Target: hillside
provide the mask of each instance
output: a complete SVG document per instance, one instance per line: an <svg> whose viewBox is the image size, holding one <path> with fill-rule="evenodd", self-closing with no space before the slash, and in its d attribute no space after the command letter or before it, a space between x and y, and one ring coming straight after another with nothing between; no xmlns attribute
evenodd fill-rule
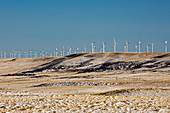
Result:
<svg viewBox="0 0 170 113"><path fill-rule="evenodd" d="M169 71L170 63L170 53L81 53L77 54L73 54L65 57L50 57L36 58L6 59L1 59L0 62L0 74L8 74L21 73L48 72L53 72L66 71L83 72L81 73L88 72L101 72L111 70L122 70L127 71L125 70L138 71Z"/></svg>
<svg viewBox="0 0 170 113"><path fill-rule="evenodd" d="M108 113L113 112L120 111L124 112L128 111L134 113L139 111L150 112L163 112L167 113L170 111L169 107L170 103L170 58L170 53L81 53L77 54L73 54L65 57L53 57L31 58L2 59L0 59L0 112L31 112L52 111L57 109L60 112L76 112L77 110L86 112L92 109L101 110Z"/></svg>

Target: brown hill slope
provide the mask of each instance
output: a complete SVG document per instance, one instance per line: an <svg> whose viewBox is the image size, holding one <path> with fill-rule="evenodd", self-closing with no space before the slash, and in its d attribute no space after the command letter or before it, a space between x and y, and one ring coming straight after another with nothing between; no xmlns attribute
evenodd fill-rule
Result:
<svg viewBox="0 0 170 113"><path fill-rule="evenodd" d="M59 59L54 60L51 62L42 65L37 68L35 68L31 71L29 72L44 72L63 71L69 71L88 72L94 72L112 70L149 70L154 71L162 69L164 69L168 70L170 65L170 54L168 53L164 54L166 53L88 53L84 54L73 54L69 56L64 57Z"/></svg>
<svg viewBox="0 0 170 113"><path fill-rule="evenodd" d="M78 54L74 54L64 57L51 57L35 58L5 59L1 59L0 62L0 74L7 74L20 73L25 72L23 73L32 72L43 72L64 71L68 71L89 72L105 71L110 70L149 70L153 71L160 70L164 70L169 71L170 63L170 53L80 53Z"/></svg>

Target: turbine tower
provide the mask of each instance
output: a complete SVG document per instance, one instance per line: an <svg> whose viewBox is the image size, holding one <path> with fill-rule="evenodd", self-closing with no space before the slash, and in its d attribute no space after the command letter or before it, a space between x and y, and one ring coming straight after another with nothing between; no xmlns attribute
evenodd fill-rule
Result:
<svg viewBox="0 0 170 113"><path fill-rule="evenodd" d="M91 46L91 50L92 48L91 52L94 53L94 43L92 41Z"/></svg>
<svg viewBox="0 0 170 113"><path fill-rule="evenodd" d="M141 42L140 41L138 42L139 46L139 54L140 52L140 46Z"/></svg>
<svg viewBox="0 0 170 113"><path fill-rule="evenodd" d="M153 46L154 48L154 43L155 42L151 41L152 50L152 54L154 50Z"/></svg>
<svg viewBox="0 0 170 113"><path fill-rule="evenodd" d="M10 57L8 58L12 58L12 52L9 53Z"/></svg>
<svg viewBox="0 0 170 113"><path fill-rule="evenodd" d="M11 58L15 57L13 56L13 52L11 52Z"/></svg>
<svg viewBox="0 0 170 113"><path fill-rule="evenodd" d="M86 47L84 47L84 53L86 53Z"/></svg>
<svg viewBox="0 0 170 113"><path fill-rule="evenodd" d="M128 46L129 42L126 42L126 52L128 52Z"/></svg>
<svg viewBox="0 0 170 113"><path fill-rule="evenodd" d="M16 53L13 49L14 54L14 58L16 58Z"/></svg>
<svg viewBox="0 0 170 113"><path fill-rule="evenodd" d="M27 57L27 52L25 50L24 55L26 59Z"/></svg>
<svg viewBox="0 0 170 113"><path fill-rule="evenodd" d="M62 56L64 56L64 48L65 50L64 45L62 51L63 49L62 53L63 51Z"/></svg>
<svg viewBox="0 0 170 113"><path fill-rule="evenodd" d="M4 58L6 58L6 52L4 52Z"/></svg>
<svg viewBox="0 0 170 113"><path fill-rule="evenodd" d="M60 55L62 58L63 54L62 56L62 51L60 51Z"/></svg>
<svg viewBox="0 0 170 113"><path fill-rule="evenodd" d="M71 54L71 50L72 50L70 46L69 51L70 56Z"/></svg>
<svg viewBox="0 0 170 113"><path fill-rule="evenodd" d="M57 47L55 53L56 51L56 58L58 54L57 49Z"/></svg>
<svg viewBox="0 0 170 113"><path fill-rule="evenodd" d="M148 54L149 51L149 46L148 45L146 46L147 52Z"/></svg>
<svg viewBox="0 0 170 113"><path fill-rule="evenodd" d="M21 58L21 51L18 51L18 58Z"/></svg>
<svg viewBox="0 0 170 113"><path fill-rule="evenodd" d="M80 52L79 51L79 48L76 48L75 54L76 53Z"/></svg>
<svg viewBox="0 0 170 113"><path fill-rule="evenodd" d="M106 43L102 42L103 54L105 51L105 44Z"/></svg>
<svg viewBox="0 0 170 113"><path fill-rule="evenodd" d="M32 58L32 50L30 50L30 58Z"/></svg>
<svg viewBox="0 0 170 113"><path fill-rule="evenodd" d="M1 52L1 60L3 57L3 52Z"/></svg>
<svg viewBox="0 0 170 113"><path fill-rule="evenodd" d="M169 42L165 41L165 53L167 53L167 43Z"/></svg>
<svg viewBox="0 0 170 113"><path fill-rule="evenodd" d="M37 52L35 50L34 54L34 58L37 58Z"/></svg>
<svg viewBox="0 0 170 113"><path fill-rule="evenodd" d="M114 38L114 52L116 52L116 42Z"/></svg>
<svg viewBox="0 0 170 113"><path fill-rule="evenodd" d="M46 50L45 55L47 58L48 56L48 52ZM44 55L44 50L43 52L43 57Z"/></svg>
<svg viewBox="0 0 170 113"><path fill-rule="evenodd" d="M126 45L124 45L124 52L126 52Z"/></svg>

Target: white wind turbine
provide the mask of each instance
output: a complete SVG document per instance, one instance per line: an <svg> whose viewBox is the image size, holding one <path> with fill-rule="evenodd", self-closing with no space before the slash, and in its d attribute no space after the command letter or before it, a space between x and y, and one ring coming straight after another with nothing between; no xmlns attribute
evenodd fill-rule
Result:
<svg viewBox="0 0 170 113"><path fill-rule="evenodd" d="M154 43L155 42L151 41L152 50L152 54L154 51Z"/></svg>
<svg viewBox="0 0 170 113"><path fill-rule="evenodd" d="M71 52L72 50L70 46L69 49L69 55L73 54Z"/></svg>
<svg viewBox="0 0 170 113"><path fill-rule="evenodd" d="M126 52L128 52L128 47L130 43L126 41L126 45L125 43L126 47Z"/></svg>
<svg viewBox="0 0 170 113"><path fill-rule="evenodd" d="M45 55L47 58L48 56L48 52L46 50ZM44 56L44 51L43 54Z"/></svg>
<svg viewBox="0 0 170 113"><path fill-rule="evenodd" d="M116 52L116 42L114 38L114 52Z"/></svg>
<svg viewBox="0 0 170 113"><path fill-rule="evenodd" d="M62 51L63 51L62 55L64 56L64 49L65 49L63 45Z"/></svg>
<svg viewBox="0 0 170 113"><path fill-rule="evenodd" d="M34 58L37 58L37 52L35 50L34 54Z"/></svg>
<svg viewBox="0 0 170 113"><path fill-rule="evenodd" d="M124 45L124 52L126 52L127 48L126 50L126 45Z"/></svg>
<svg viewBox="0 0 170 113"><path fill-rule="evenodd" d="M10 58L12 58L12 52L9 52Z"/></svg>
<svg viewBox="0 0 170 113"><path fill-rule="evenodd" d="M22 51L18 50L18 58L21 58L21 52Z"/></svg>
<svg viewBox="0 0 170 113"><path fill-rule="evenodd" d="M169 42L165 41L165 53L167 53L167 43Z"/></svg>
<svg viewBox="0 0 170 113"><path fill-rule="evenodd" d="M91 45L91 52L94 53L95 51L95 47L94 43L96 42L92 42Z"/></svg>
<svg viewBox="0 0 170 113"><path fill-rule="evenodd" d="M146 46L147 52L148 54L149 51L149 46L148 45Z"/></svg>
<svg viewBox="0 0 170 113"><path fill-rule="evenodd" d="M1 52L1 60L3 57L3 52Z"/></svg>
<svg viewBox="0 0 170 113"><path fill-rule="evenodd" d="M27 54L26 49L24 53L25 58L27 58Z"/></svg>
<svg viewBox="0 0 170 113"><path fill-rule="evenodd" d="M62 58L63 54L62 56L62 51L60 51L60 55Z"/></svg>
<svg viewBox="0 0 170 113"><path fill-rule="evenodd" d="M16 58L16 51L13 50L14 54L14 58Z"/></svg>
<svg viewBox="0 0 170 113"><path fill-rule="evenodd" d="M76 48L75 53L78 53L79 52L79 48Z"/></svg>
<svg viewBox="0 0 170 113"><path fill-rule="evenodd" d="M56 51L56 58L58 55L57 47L55 53Z"/></svg>
<svg viewBox="0 0 170 113"><path fill-rule="evenodd" d="M140 49L141 43L139 40L138 44L139 48L137 49L139 49L139 53L140 53Z"/></svg>
<svg viewBox="0 0 170 113"><path fill-rule="evenodd" d="M86 47L84 45L84 53L86 53Z"/></svg>
<svg viewBox="0 0 170 113"><path fill-rule="evenodd" d="M30 50L30 58L32 58L32 50Z"/></svg>
<svg viewBox="0 0 170 113"><path fill-rule="evenodd" d="M102 46L103 54L105 51L105 44L106 43L102 42Z"/></svg>
<svg viewBox="0 0 170 113"><path fill-rule="evenodd" d="M4 58L6 58L6 52L4 50Z"/></svg>

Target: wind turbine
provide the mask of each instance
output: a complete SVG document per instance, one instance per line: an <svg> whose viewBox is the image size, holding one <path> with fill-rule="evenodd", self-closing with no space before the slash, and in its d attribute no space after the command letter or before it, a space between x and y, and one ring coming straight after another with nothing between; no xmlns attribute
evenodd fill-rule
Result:
<svg viewBox="0 0 170 113"><path fill-rule="evenodd" d="M69 49L69 53L71 56L72 53L71 52L72 50L70 46Z"/></svg>
<svg viewBox="0 0 170 113"><path fill-rule="evenodd" d="M25 58L27 58L27 54L26 49L24 53Z"/></svg>
<svg viewBox="0 0 170 113"><path fill-rule="evenodd" d="M44 52L45 53L44 51L41 51L41 57L44 57L45 56ZM46 53L46 57L47 55L47 51Z"/></svg>
<svg viewBox="0 0 170 113"><path fill-rule="evenodd" d="M126 52L128 52L128 44L129 44L131 43L126 41Z"/></svg>
<svg viewBox="0 0 170 113"><path fill-rule="evenodd" d="M16 58L16 53L13 49L14 54L14 58Z"/></svg>
<svg viewBox="0 0 170 113"><path fill-rule="evenodd" d="M30 50L30 58L32 58L32 50Z"/></svg>
<svg viewBox="0 0 170 113"><path fill-rule="evenodd" d="M10 52L10 58L13 58L12 52Z"/></svg>
<svg viewBox="0 0 170 113"><path fill-rule="evenodd" d="M105 51L105 44L106 43L102 42L102 46L103 54Z"/></svg>
<svg viewBox="0 0 170 113"><path fill-rule="evenodd" d="M86 47L84 45L84 53L86 53Z"/></svg>
<svg viewBox="0 0 170 113"><path fill-rule="evenodd" d="M56 51L56 58L58 54L57 49L57 47L55 53Z"/></svg>
<svg viewBox="0 0 170 113"><path fill-rule="evenodd" d="M152 52L153 54L154 48L154 42L152 41L151 40Z"/></svg>
<svg viewBox="0 0 170 113"><path fill-rule="evenodd" d="M64 45L62 49L63 51L62 55L64 56L64 48L65 50Z"/></svg>
<svg viewBox="0 0 170 113"><path fill-rule="evenodd" d="M1 52L1 60L3 57L3 52Z"/></svg>
<svg viewBox="0 0 170 113"><path fill-rule="evenodd" d="M148 54L149 51L149 46L148 45L146 46L147 52Z"/></svg>
<svg viewBox="0 0 170 113"><path fill-rule="evenodd" d="M34 58L37 58L37 52L35 50L34 54Z"/></svg>
<svg viewBox="0 0 170 113"><path fill-rule="evenodd" d="M13 58L13 52L11 52L11 58Z"/></svg>
<svg viewBox="0 0 170 113"><path fill-rule="evenodd" d="M6 52L4 50L4 58L6 58Z"/></svg>
<svg viewBox="0 0 170 113"><path fill-rule="evenodd" d="M94 50L94 45L92 41L91 46L91 51L93 54Z"/></svg>
<svg viewBox="0 0 170 113"><path fill-rule="evenodd" d="M21 52L22 51L18 50L18 58L21 58Z"/></svg>
<svg viewBox="0 0 170 113"><path fill-rule="evenodd" d="M126 45L124 45L124 52L126 52L127 48L126 50Z"/></svg>
<svg viewBox="0 0 170 113"><path fill-rule="evenodd" d="M114 52L116 52L116 42L114 38Z"/></svg>
<svg viewBox="0 0 170 113"><path fill-rule="evenodd" d="M140 41L138 42L139 48L139 54L140 52L140 46L141 42Z"/></svg>
<svg viewBox="0 0 170 113"><path fill-rule="evenodd" d="M92 42L91 45L91 52L94 53L95 51L95 47L94 43L96 42Z"/></svg>
<svg viewBox="0 0 170 113"><path fill-rule="evenodd" d="M62 51L60 51L60 56L64 56L62 54Z"/></svg>
<svg viewBox="0 0 170 113"><path fill-rule="evenodd" d="M76 53L80 52L79 51L79 48L76 48L75 54Z"/></svg>
<svg viewBox="0 0 170 113"><path fill-rule="evenodd" d="M45 54L47 54L45 56L48 57L48 52L46 50ZM44 55L44 51L43 54Z"/></svg>
<svg viewBox="0 0 170 113"><path fill-rule="evenodd" d="M10 53L10 58L12 58L12 53L10 51L9 55Z"/></svg>
<svg viewBox="0 0 170 113"><path fill-rule="evenodd" d="M165 53L167 53L167 43L169 42L165 41Z"/></svg>

